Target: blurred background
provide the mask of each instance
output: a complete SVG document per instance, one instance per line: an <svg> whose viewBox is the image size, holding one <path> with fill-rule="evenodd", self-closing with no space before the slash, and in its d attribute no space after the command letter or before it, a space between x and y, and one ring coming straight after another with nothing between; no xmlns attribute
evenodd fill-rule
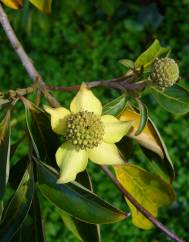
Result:
<svg viewBox="0 0 189 242"><path fill-rule="evenodd" d="M101 79L108 79L122 74L127 70L118 63L118 59L128 58L133 60L152 43L155 38L159 39L162 45L172 47L171 56L179 63L182 80L180 84L189 88L189 0L130 1L122 0L98 0L94 1L84 0L65 0L57 1L53 0L52 14L48 17L39 12L30 5L26 5L22 11L16 11L5 8L19 38L46 82L50 85L70 85L79 84L84 81L89 81ZM176 172L176 178L173 185L177 195L176 201L169 207L160 210L159 219L171 229L184 239L189 241L189 139L189 115L182 116L175 116L160 108L147 92L142 99L149 107L149 113L158 127L167 146L174 164ZM1 28L0 29L0 91L28 86L31 82L16 55L10 46ZM133 226L130 220L111 225L101 225L102 242L144 242L171 241L157 230L143 231ZM41 197L43 218L47 242L57 241L77 242L73 235L67 230L55 209ZM122 209L129 210L123 198L104 175L100 172L98 167L90 164L89 169L94 185L94 191L109 202ZM112 91L98 88L94 92L104 103L119 95L116 91ZM23 126L19 125L18 119L24 119L24 114L15 113L13 119L15 127L12 136L12 144L23 130ZM63 106L67 106L75 93L54 93ZM15 155L15 160L27 151L23 144ZM139 153L135 161L140 164L144 161L144 157Z"/></svg>

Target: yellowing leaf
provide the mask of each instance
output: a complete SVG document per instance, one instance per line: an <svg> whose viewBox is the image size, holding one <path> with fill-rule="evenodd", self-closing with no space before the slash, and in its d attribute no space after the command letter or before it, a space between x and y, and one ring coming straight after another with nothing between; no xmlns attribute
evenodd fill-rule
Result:
<svg viewBox="0 0 189 242"><path fill-rule="evenodd" d="M23 4L23 0L0 0L0 1L6 5L7 6L14 9L20 9L21 8Z"/></svg>
<svg viewBox="0 0 189 242"><path fill-rule="evenodd" d="M51 10L52 0L30 0L31 3L41 11L47 14L51 13Z"/></svg>
<svg viewBox="0 0 189 242"><path fill-rule="evenodd" d="M157 154L163 159L164 155L161 145L161 142L160 142L158 137L154 130L154 129L151 123L149 122L148 121L140 135L135 136L135 134L138 128L140 121L140 114L128 108L121 114L120 119L120 120L125 121L133 120L132 127L127 135L128 136L134 139L139 143L146 148L151 150Z"/></svg>
<svg viewBox="0 0 189 242"><path fill-rule="evenodd" d="M174 172L174 168L170 157L165 144L155 125L149 117L148 120L143 130L139 135L135 135L135 134L140 122L140 115L136 112L130 107L129 107L120 115L120 120L125 121L133 120L133 125L129 132L127 136L137 141L141 147L144 153L148 158L151 162L150 164L151 166L151 171L152 169L155 174L157 174L166 181L171 182L173 181L175 175Z"/></svg>
<svg viewBox="0 0 189 242"><path fill-rule="evenodd" d="M154 216L156 217L158 213L158 208L165 206L173 202L175 198L175 194L170 184L167 183L159 177L135 165L126 163L126 164L114 167L116 174L118 180L133 197L147 210ZM131 210L132 216L132 221L134 225L142 229L148 230L153 227L152 223L146 218L126 199L127 203Z"/></svg>

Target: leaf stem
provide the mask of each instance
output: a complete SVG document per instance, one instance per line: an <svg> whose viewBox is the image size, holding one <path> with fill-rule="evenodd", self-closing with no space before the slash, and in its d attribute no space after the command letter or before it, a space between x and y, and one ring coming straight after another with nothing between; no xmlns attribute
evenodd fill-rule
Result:
<svg viewBox="0 0 189 242"><path fill-rule="evenodd" d="M44 95L50 104L55 107L60 106L57 100L49 93L44 81L43 80L41 76L33 64L31 59L30 58L27 54L22 45L18 39L13 29L3 8L1 4L0 5L0 22L7 37L11 45L22 63L31 80L35 83L38 83L41 91Z"/></svg>
<svg viewBox="0 0 189 242"><path fill-rule="evenodd" d="M121 184L115 177L108 168L107 166L101 166L101 167L103 171L110 179L119 191L135 206L138 210L140 212L148 219L159 229L164 233L171 239L174 241L179 242L184 242L184 241L171 231L159 221L138 202Z"/></svg>

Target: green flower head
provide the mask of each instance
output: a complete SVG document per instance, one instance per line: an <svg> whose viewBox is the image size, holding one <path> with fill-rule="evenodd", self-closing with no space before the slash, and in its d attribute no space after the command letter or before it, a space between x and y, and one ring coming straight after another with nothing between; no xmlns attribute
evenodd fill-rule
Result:
<svg viewBox="0 0 189 242"><path fill-rule="evenodd" d="M83 84L77 94L73 99L70 106L70 111L63 107L53 108L45 106L45 110L51 115L51 125L54 132L64 136L66 140L59 148L56 153L56 160L60 170L60 177L57 183L65 183L74 181L78 173L85 170L89 159L94 163L108 165L121 164L124 162L115 144L116 142L120 141L123 136L127 134L132 122L130 121L121 121L111 115L102 115L102 104L90 90Z"/></svg>
<svg viewBox="0 0 189 242"><path fill-rule="evenodd" d="M152 66L152 70L150 74L150 81L156 86L160 88L164 88L169 87L175 84L179 79L179 69L177 64L173 59L166 57L164 58L155 58L155 59Z"/></svg>

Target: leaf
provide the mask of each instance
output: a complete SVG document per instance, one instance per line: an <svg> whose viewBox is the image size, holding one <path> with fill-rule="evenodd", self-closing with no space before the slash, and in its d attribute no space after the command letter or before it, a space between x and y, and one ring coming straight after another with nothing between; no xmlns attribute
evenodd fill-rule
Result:
<svg viewBox="0 0 189 242"><path fill-rule="evenodd" d="M100 240L99 236L100 236L99 232L98 227L94 228L96 225L83 222L76 219L75 219L67 213L63 211L61 211L61 216L65 224L69 229L76 237L77 238L82 241L87 242L99 242Z"/></svg>
<svg viewBox="0 0 189 242"><path fill-rule="evenodd" d="M139 124L140 120L140 115L136 112L135 111L130 109L131 108L127 108L120 116L120 120L126 121L133 120L132 127L128 133L127 136L133 139L135 139L142 148L145 153L150 159L152 165L153 171L160 175L162 178L166 180L171 182L174 178L174 168L171 160L168 153L166 146L157 129L155 125L149 117L148 121L143 130L140 134L136 136L135 134Z"/></svg>
<svg viewBox="0 0 189 242"><path fill-rule="evenodd" d="M152 63L155 57L158 57L164 55L162 54L167 54L170 50L169 48L161 47L160 42L156 39L149 48L140 55L135 62L135 67L136 69L145 68L149 67Z"/></svg>
<svg viewBox="0 0 189 242"><path fill-rule="evenodd" d="M118 180L131 195L146 209L154 216L157 217L158 211L159 208L170 204L175 200L175 194L170 184L167 183L159 177L137 166L132 164L126 163L125 165L119 166L114 167L116 174ZM139 228L147 230L153 227L152 223L146 218L137 210L133 204L126 199L127 202L131 210L132 214L132 220L133 224Z"/></svg>
<svg viewBox="0 0 189 242"><path fill-rule="evenodd" d="M1 121L0 126L0 168L0 200L2 199L5 192L7 182L8 182L9 173L10 165L10 110L8 110L3 120Z"/></svg>
<svg viewBox="0 0 189 242"><path fill-rule="evenodd" d="M174 85L174 86L167 88L163 91L159 90L155 88L151 88L152 93L155 98L160 105L166 110L174 114L181 114L179 115L185 114L189 112L189 91L182 87L178 85Z"/></svg>
<svg viewBox="0 0 189 242"><path fill-rule="evenodd" d="M0 1L6 5L7 6L14 9L18 9L22 8L23 4L23 0L0 0Z"/></svg>
<svg viewBox="0 0 189 242"><path fill-rule="evenodd" d="M67 213L65 211L61 210L60 213L63 220L65 224L72 233L80 240L86 242L100 242L100 232L99 225L89 224L78 220L71 216ZM85 171L80 173L79 173L77 177L77 181L81 184L87 188L92 191L92 184L89 176L87 172Z"/></svg>
<svg viewBox="0 0 189 242"><path fill-rule="evenodd" d="M125 108L127 104L127 97L124 95L122 95L109 102L103 106L103 115L107 115L107 114L115 116L118 116Z"/></svg>
<svg viewBox="0 0 189 242"><path fill-rule="evenodd" d="M36 192L34 192L34 194L31 207L29 212L24 222L14 237L11 241L12 242L17 242L17 237L19 237L19 242L26 242L24 241L31 242L44 242L45 240L43 230L41 215L40 206ZM17 187L23 175L23 174L27 167L28 156L24 156L12 167L11 167L9 183L13 188Z"/></svg>
<svg viewBox="0 0 189 242"><path fill-rule="evenodd" d="M26 136L25 135L23 136L17 141L13 144L11 145L10 150L10 159L13 157L20 144L23 142Z"/></svg>
<svg viewBox="0 0 189 242"><path fill-rule="evenodd" d="M134 69L135 68L135 64L132 60L128 59L121 59L123 60L119 60L119 63L125 66L130 69Z"/></svg>
<svg viewBox="0 0 189 242"><path fill-rule="evenodd" d="M33 169L32 165L30 162L19 185L3 216L2 222L0 225L0 242L6 242L10 241L14 234L18 231L27 215L28 212L30 208L33 196L34 190Z"/></svg>
<svg viewBox="0 0 189 242"><path fill-rule="evenodd" d="M36 191L34 193L34 197L32 203L32 205L30 211L30 215L32 219L32 236L33 234L31 242L45 242L45 238L43 228L41 215L41 211L39 202L38 197ZM31 231L31 225L30 223L29 228ZM23 242L25 241L27 240L23 240Z"/></svg>
<svg viewBox="0 0 189 242"><path fill-rule="evenodd" d="M52 0L30 0L31 3L41 11L45 13L46 14L50 14L51 12L51 10Z"/></svg>
<svg viewBox="0 0 189 242"><path fill-rule="evenodd" d="M37 152L39 152L40 159L53 166L57 169L57 165L55 159L55 154L60 145L59 140L57 136L52 130L49 118L45 112L39 108L37 106L26 99L23 99L25 107L26 107L26 115L28 126L27 124L28 128L29 129L33 140L37 148ZM32 120L31 125L29 123L29 113L30 111Z"/></svg>
<svg viewBox="0 0 189 242"><path fill-rule="evenodd" d="M27 167L29 158L26 154L25 156L24 156L17 161L15 165L11 166L9 179L9 183L12 187L12 188L16 189L18 186L20 182ZM16 173L16 177L15 175Z"/></svg>
<svg viewBox="0 0 189 242"><path fill-rule="evenodd" d="M140 113L140 120L139 125L135 134L136 136L140 134L143 130L147 123L148 119L148 111L147 106L138 99L138 105Z"/></svg>
<svg viewBox="0 0 189 242"><path fill-rule="evenodd" d="M38 199L36 193L34 193L34 196L30 210L27 216L19 230L17 232L11 240L10 242L45 242L41 217L41 213Z"/></svg>
<svg viewBox="0 0 189 242"><path fill-rule="evenodd" d="M122 157L123 157L123 159L127 161L130 157L132 155L133 147L132 139L128 138L130 137L125 136L117 143L116 144L116 145L118 148L120 152Z"/></svg>
<svg viewBox="0 0 189 242"><path fill-rule="evenodd" d="M37 162L38 177L39 182L38 186L42 194L51 202L57 207L67 212L67 213L84 222L98 224L103 224L116 222L121 220L125 218L125 215L119 210L115 208L103 200L86 188L76 182L63 184L57 184L58 175L52 172L52 170L42 164L42 163Z"/></svg>

